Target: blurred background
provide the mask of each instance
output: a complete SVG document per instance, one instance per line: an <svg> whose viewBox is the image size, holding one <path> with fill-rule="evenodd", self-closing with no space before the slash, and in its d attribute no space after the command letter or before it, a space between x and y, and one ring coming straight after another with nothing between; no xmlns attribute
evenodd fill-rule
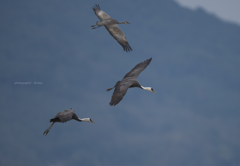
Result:
<svg viewBox="0 0 240 166"><path fill-rule="evenodd" d="M2 0L0 4L0 99L1 110L0 131L0 166L14 166L18 165L29 166L73 166L77 165L100 166L120 166L124 165L133 166L160 166L240 166L240 68L240 22L235 22L219 16L203 7L189 7L180 1L168 0L131 1L127 0L118 0L114 1L106 0L97 1L61 0L38 0L6 1ZM111 87L137 64L152 57L152 62L138 77L139 82L144 86L151 86L157 93L152 93L136 88L130 89L120 103L114 107L109 105L113 91L107 92L106 89ZM124 52L122 48L111 36L104 27L92 30L90 26L95 24L98 19L91 8L95 4L99 4L102 10L119 21L127 21L131 23L127 25L118 25L125 34L133 51L128 53ZM80 123L73 120L64 124L56 123L47 136L43 136L43 132L50 126L49 120L59 112L72 107L80 118L90 117L95 123Z"/></svg>

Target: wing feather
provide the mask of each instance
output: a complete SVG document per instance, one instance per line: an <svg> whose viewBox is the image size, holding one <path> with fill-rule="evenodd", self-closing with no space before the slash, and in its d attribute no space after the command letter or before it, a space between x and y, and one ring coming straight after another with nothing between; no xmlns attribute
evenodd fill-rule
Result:
<svg viewBox="0 0 240 166"><path fill-rule="evenodd" d="M71 120L73 115L74 110L70 109L71 110L65 110L61 112L60 112L55 116L57 117L62 121L60 122L65 122Z"/></svg>
<svg viewBox="0 0 240 166"><path fill-rule="evenodd" d="M129 77L133 77L137 78L140 73L148 66L152 59L152 58L146 60L145 61L138 64L129 72L124 76L124 78Z"/></svg>
<svg viewBox="0 0 240 166"><path fill-rule="evenodd" d="M111 101L109 104L110 106L114 105L114 106L118 104L123 98L125 94L126 94L128 89L131 85L128 81L126 81L122 80L124 81L119 81L116 85L115 89L112 96Z"/></svg>
<svg viewBox="0 0 240 166"><path fill-rule="evenodd" d="M124 34L121 30L117 24L111 24L113 25L105 26L105 27L111 35L112 37L116 39L119 44L123 47L124 51L128 52L132 51L132 49L129 44Z"/></svg>
<svg viewBox="0 0 240 166"><path fill-rule="evenodd" d="M97 17L102 21L108 19L112 18L107 14L101 10L99 4L96 4L96 5L91 8L94 10L94 11Z"/></svg>

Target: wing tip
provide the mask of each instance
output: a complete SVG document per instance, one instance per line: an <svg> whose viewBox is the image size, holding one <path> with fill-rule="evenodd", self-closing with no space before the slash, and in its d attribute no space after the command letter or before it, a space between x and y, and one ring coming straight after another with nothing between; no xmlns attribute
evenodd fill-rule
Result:
<svg viewBox="0 0 240 166"><path fill-rule="evenodd" d="M152 59L152 57L148 59L143 62L143 63L147 63L149 65Z"/></svg>
<svg viewBox="0 0 240 166"><path fill-rule="evenodd" d="M128 52L132 51L132 49L130 45L128 43L127 45L123 47L124 51Z"/></svg>
<svg viewBox="0 0 240 166"><path fill-rule="evenodd" d="M94 10L98 9L101 10L99 4L94 4L96 5L91 8Z"/></svg>
<svg viewBox="0 0 240 166"><path fill-rule="evenodd" d="M111 106L115 106L117 104L115 103L110 102L109 105Z"/></svg>
<svg viewBox="0 0 240 166"><path fill-rule="evenodd" d="M108 104L111 106L114 106L118 104L121 100L119 101L112 101Z"/></svg>

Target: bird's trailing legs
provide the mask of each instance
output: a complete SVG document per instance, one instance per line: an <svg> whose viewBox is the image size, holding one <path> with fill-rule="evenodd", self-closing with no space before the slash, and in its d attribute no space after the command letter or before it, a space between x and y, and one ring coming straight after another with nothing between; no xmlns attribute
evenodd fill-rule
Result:
<svg viewBox="0 0 240 166"><path fill-rule="evenodd" d="M53 122L48 129L44 131L43 136L45 134L46 136L54 124L56 122Z"/></svg>
<svg viewBox="0 0 240 166"><path fill-rule="evenodd" d="M114 87L110 88L109 88L105 91L109 91L116 87L120 82L119 80L115 85Z"/></svg>
<svg viewBox="0 0 240 166"><path fill-rule="evenodd" d="M93 30L94 29L101 27L98 25L93 25L91 26Z"/></svg>
<svg viewBox="0 0 240 166"><path fill-rule="evenodd" d="M92 29L95 29L100 27L103 26L100 22L98 22L97 20L96 25L92 25L92 27L91 25Z"/></svg>
<svg viewBox="0 0 240 166"><path fill-rule="evenodd" d="M111 87L113 88L109 88L105 91L109 91L113 89L114 88L116 87Z"/></svg>

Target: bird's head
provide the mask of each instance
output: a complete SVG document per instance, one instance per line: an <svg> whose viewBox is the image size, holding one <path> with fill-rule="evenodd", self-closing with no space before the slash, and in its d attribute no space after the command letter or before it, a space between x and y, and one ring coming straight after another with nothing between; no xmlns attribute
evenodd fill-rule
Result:
<svg viewBox="0 0 240 166"><path fill-rule="evenodd" d="M147 90L151 92L157 93L152 89L154 88L149 87L145 87L141 86L142 89Z"/></svg>
<svg viewBox="0 0 240 166"><path fill-rule="evenodd" d="M89 117L89 122L94 123L96 122L92 121Z"/></svg>
<svg viewBox="0 0 240 166"><path fill-rule="evenodd" d="M152 87L150 90L150 91L156 93L153 89Z"/></svg>
<svg viewBox="0 0 240 166"><path fill-rule="evenodd" d="M94 123L96 123L89 118L86 118L88 122Z"/></svg>
<svg viewBox="0 0 240 166"><path fill-rule="evenodd" d="M79 117L80 121L91 122L92 123L96 123L93 121L89 118L84 118L80 119Z"/></svg>

